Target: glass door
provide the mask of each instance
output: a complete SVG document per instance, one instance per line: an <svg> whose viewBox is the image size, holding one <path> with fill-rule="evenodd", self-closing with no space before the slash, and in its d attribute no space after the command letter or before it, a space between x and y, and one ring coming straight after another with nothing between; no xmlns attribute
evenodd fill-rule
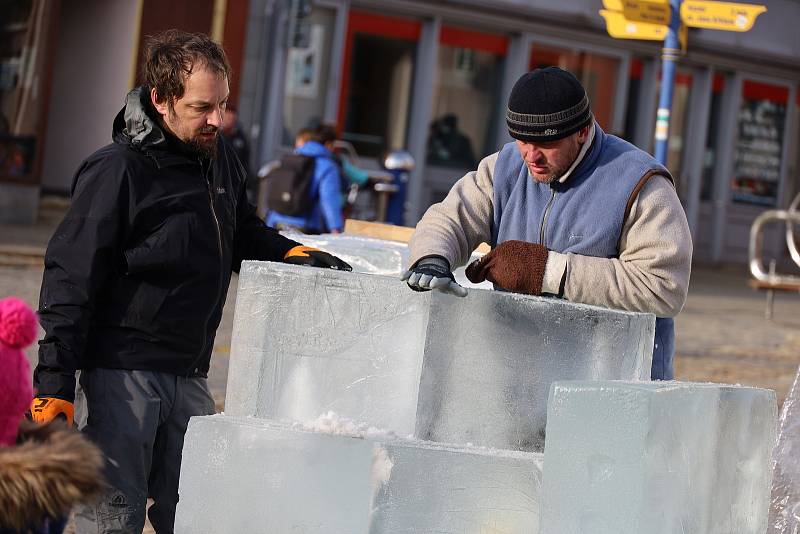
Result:
<svg viewBox="0 0 800 534"><path fill-rule="evenodd" d="M342 131L341 139L351 142L360 156L379 158L385 151L405 148L417 43L421 30L421 21L358 11L351 11L349 15L346 46L339 106L339 125Z"/></svg>

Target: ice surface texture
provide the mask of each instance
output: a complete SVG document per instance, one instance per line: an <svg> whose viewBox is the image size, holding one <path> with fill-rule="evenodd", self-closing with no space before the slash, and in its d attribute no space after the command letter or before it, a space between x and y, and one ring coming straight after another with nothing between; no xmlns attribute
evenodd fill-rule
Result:
<svg viewBox="0 0 800 534"><path fill-rule="evenodd" d="M783 404L780 417L780 429L776 447L773 454L774 462L772 497L768 534L798 534L800 530L800 367L793 385Z"/></svg>
<svg viewBox="0 0 800 534"><path fill-rule="evenodd" d="M774 391L738 386L672 382L637 383L631 382L554 382L549 396L546 453L543 483L542 534L762 534L767 526L771 477L771 452L774 442L777 410Z"/></svg>
<svg viewBox="0 0 800 534"><path fill-rule="evenodd" d="M384 441L310 432L258 419L217 415L191 418L184 444L175 532L181 534L262 532L320 534L364 534L493 532L504 534L537 532L539 517L542 457L537 453L482 450L403 440Z"/></svg>
<svg viewBox="0 0 800 534"><path fill-rule="evenodd" d="M289 421L309 421L328 411L406 436L452 443L464 443L516 450L542 450L546 411L546 398L550 383L557 379L648 379L655 321L652 315L614 311L556 300L475 289L464 299L436 292L414 292L395 278L263 262L244 262L240 273L226 399L226 413Z"/></svg>
<svg viewBox="0 0 800 534"><path fill-rule="evenodd" d="M399 279L274 263L244 262L240 273L234 321L225 410L232 415L250 415L278 420L309 421L328 411L404 435L413 434L425 331L429 310L429 294L414 293Z"/></svg>
<svg viewBox="0 0 800 534"><path fill-rule="evenodd" d="M408 244L394 241L346 235L335 235L329 234L309 235L281 232L288 237L309 246L315 247L335 255L339 257L350 264L356 272L399 277L408 265ZM466 278L464 265L455 269L453 273L456 281L464 287L490 289L494 286L489 282L473 283ZM468 263L482 256L482 253L473 253Z"/></svg>

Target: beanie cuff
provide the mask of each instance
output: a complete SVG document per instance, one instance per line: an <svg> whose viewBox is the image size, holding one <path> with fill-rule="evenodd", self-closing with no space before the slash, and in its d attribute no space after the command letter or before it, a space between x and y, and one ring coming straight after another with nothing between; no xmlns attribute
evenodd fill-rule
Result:
<svg viewBox="0 0 800 534"><path fill-rule="evenodd" d="M559 140L567 137L585 127L590 125L594 120L594 116L590 113L585 120L561 129L555 128L547 128L536 131L528 129L522 129L508 125L508 131L510 136L514 139L526 142L545 142Z"/></svg>
<svg viewBox="0 0 800 534"><path fill-rule="evenodd" d="M509 133L513 138L525 141L548 141L564 138L592 122L593 116L591 112L588 96L584 93L580 101L575 105L565 110L547 114L529 114L516 112L507 107L506 119Z"/></svg>

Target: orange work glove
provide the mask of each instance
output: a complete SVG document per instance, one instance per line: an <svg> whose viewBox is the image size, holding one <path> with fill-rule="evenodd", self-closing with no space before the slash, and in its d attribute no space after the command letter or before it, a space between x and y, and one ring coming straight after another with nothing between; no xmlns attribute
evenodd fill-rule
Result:
<svg viewBox="0 0 800 534"><path fill-rule="evenodd" d="M66 421L68 425L72 425L74 420L74 403L62 399L50 397L35 397L31 403L30 413L32 421L39 423L47 423L56 419L61 419Z"/></svg>
<svg viewBox="0 0 800 534"><path fill-rule="evenodd" d="M287 252L282 260L287 263L301 265L306 265L314 267L329 268L337 270L352 271L352 267L348 264L335 256L315 248L301 245L294 247Z"/></svg>

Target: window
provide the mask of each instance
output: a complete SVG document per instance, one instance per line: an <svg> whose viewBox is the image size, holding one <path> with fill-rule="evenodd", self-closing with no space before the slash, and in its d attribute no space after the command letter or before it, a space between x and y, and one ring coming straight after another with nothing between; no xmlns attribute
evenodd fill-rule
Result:
<svg viewBox="0 0 800 534"><path fill-rule="evenodd" d="M282 144L290 146L294 146L294 137L299 129L319 124L323 119L325 111L326 89L328 82L330 63L329 51L332 45L335 11L314 7L309 20L307 46L302 48L296 47L290 48L287 57L283 110L283 123Z"/></svg>
<svg viewBox="0 0 800 534"><path fill-rule="evenodd" d="M548 66L556 66L569 71L577 77L587 92L594 115L597 121L603 129L612 133L610 129L612 125L619 67L619 60L615 58L587 52L550 47L534 44L531 51L530 69Z"/></svg>
<svg viewBox="0 0 800 534"><path fill-rule="evenodd" d="M703 165L701 191L701 201L709 201L713 199L714 183L714 172L717 158L716 153L718 140L720 133L718 126L721 120L721 114L722 98L724 86L724 75L720 73L715 73L712 83L712 95L711 97L708 128L703 161Z"/></svg>
<svg viewBox="0 0 800 534"><path fill-rule="evenodd" d="M379 157L387 150L405 148L416 48L421 29L419 21L353 11L350 14L345 60L343 84L339 109L339 124L343 126L342 138L352 143L360 156Z"/></svg>
<svg viewBox="0 0 800 534"><path fill-rule="evenodd" d="M740 107L738 121L738 139L735 152L734 173L731 184L733 202L772 206L776 205L780 182L783 144L788 96L788 88L745 79L742 90L742 101Z"/></svg>
<svg viewBox="0 0 800 534"><path fill-rule="evenodd" d="M504 59L507 48L507 37L446 26L441 30L437 69L427 147L427 161L430 165L474 169L480 158L496 150L494 133L496 129Z"/></svg>
<svg viewBox="0 0 800 534"><path fill-rule="evenodd" d="M0 24L0 180L25 184L35 183L39 178L35 174L37 142L43 125L43 109L46 99L43 81L46 76L46 55L49 28L54 15L43 0L28 0L15 2L4 2L2 6L3 20Z"/></svg>

